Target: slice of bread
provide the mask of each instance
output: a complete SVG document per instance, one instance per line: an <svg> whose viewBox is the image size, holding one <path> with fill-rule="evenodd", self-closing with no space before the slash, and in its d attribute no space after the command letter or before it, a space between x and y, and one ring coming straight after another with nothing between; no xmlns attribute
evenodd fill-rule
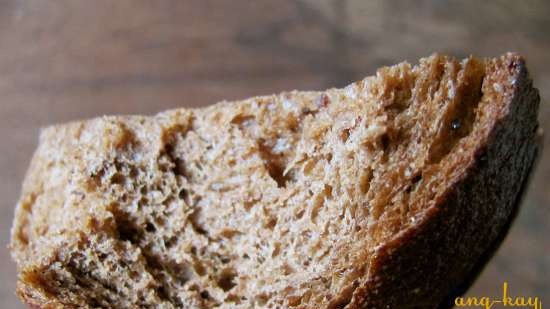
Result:
<svg viewBox="0 0 550 309"><path fill-rule="evenodd" d="M151 116L106 117L45 128L23 185L12 231L11 251L19 271L17 292L24 302L39 308L434 308L456 292L504 229L511 216L537 152L537 115L539 100L520 55L507 54L497 59L456 59L434 54L414 66L405 63L380 69L376 75L344 87L320 92L291 92L233 102L224 102L202 109L178 109Z"/></svg>

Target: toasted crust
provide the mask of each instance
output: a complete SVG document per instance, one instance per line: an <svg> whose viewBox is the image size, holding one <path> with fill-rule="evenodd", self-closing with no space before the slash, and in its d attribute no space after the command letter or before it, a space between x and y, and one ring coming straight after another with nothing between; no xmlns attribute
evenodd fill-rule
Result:
<svg viewBox="0 0 550 309"><path fill-rule="evenodd" d="M347 286L339 290L340 295L331 295L323 306L327 308L433 308L447 305L464 287L464 282L480 269L478 265L488 251L497 249L494 244L505 231L519 202L521 194L540 147L536 137L539 96L528 75L523 58L514 54L508 54L503 57L487 61L482 87L481 108L480 115L483 126L463 140L465 151L450 153L445 165L427 173L439 173L447 175L446 182L431 200L412 201L411 208L418 207L411 223L403 225L397 233L379 243L369 251L369 258L365 265L354 265L358 269L366 268L360 276ZM21 249L26 247L24 234L30 210L25 208L26 201L18 204L13 230L11 248L20 272L17 293L23 301L33 308L73 308L65 300L61 301L36 272L40 272L55 259L53 251ZM56 142L67 143L62 149L71 149L70 139L85 130L81 122L53 130L55 134L41 136L51 144ZM23 192L24 199L32 199L34 191L43 190L37 179L44 176L41 159L35 155ZM70 241L64 237L52 240L61 244L81 244L88 234L97 229L94 217L83 221L84 230L79 230ZM306 302L295 307L292 294L283 301L284 307L315 308L315 304ZM114 226L100 227L117 235L119 222L115 220ZM73 307L87 305L84 299L72 298ZM125 132L119 132L118 142L134 138ZM304 101L318 97L319 93L304 93ZM103 212L98 210L96 215L104 216ZM52 142L51 135L59 140Z"/></svg>

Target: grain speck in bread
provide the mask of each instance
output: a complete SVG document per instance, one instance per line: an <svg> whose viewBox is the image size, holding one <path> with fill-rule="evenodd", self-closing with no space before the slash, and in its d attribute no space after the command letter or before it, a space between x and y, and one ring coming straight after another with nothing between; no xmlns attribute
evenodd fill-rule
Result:
<svg viewBox="0 0 550 309"><path fill-rule="evenodd" d="M176 109L153 116L126 116L106 117L45 128L25 180L15 216L10 247L19 272L17 292L25 303L40 308L435 308L463 282L508 221L537 152L536 134L539 99L520 56L510 53L494 59L467 58L462 61L436 54L413 66L406 63L380 69L376 75L344 87L320 92L291 92L233 102L224 102L202 109Z"/></svg>

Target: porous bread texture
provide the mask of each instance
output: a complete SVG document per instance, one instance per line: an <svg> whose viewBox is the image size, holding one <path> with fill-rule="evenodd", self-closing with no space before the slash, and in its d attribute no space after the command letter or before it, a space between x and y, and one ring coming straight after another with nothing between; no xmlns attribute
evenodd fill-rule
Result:
<svg viewBox="0 0 550 309"><path fill-rule="evenodd" d="M234 102L224 102L202 109L176 109L153 116L128 116L106 117L50 127L43 131L23 187L13 226L11 249L19 270L18 293L29 305L45 308L138 308L349 308L360 305L358 292L379 273L371 264L379 249L426 219L425 215L474 164L474 154L487 142L497 120L506 116L514 87L513 74L502 72L514 54L497 59L481 60L470 57L461 61L435 54L413 67L407 63L380 69L376 75L339 89L316 92L291 92Z"/></svg>

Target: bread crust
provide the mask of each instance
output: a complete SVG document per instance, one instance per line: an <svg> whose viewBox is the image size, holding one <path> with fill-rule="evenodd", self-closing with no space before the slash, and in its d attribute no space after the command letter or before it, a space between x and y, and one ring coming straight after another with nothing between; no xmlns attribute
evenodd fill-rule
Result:
<svg viewBox="0 0 550 309"><path fill-rule="evenodd" d="M465 281L482 268L475 268L482 256L499 247L493 244L505 230L519 204L521 193L540 147L536 137L539 98L537 90L533 88L524 61L519 55L508 54L497 61L487 76L499 81L509 95L501 97L499 93L484 98L488 100L499 100L501 109L488 111L494 112L493 123L487 126L487 136L465 160L468 169L457 178L440 194L415 222L391 240L376 248L366 274L357 285L350 299L343 302L330 302L327 308L422 308L447 307L462 290ZM46 291L37 291L20 278L17 288L18 296L32 308L70 308L47 296Z"/></svg>
<svg viewBox="0 0 550 309"><path fill-rule="evenodd" d="M508 98L506 113L497 119L494 128L485 142L474 152L473 163L467 172L426 210L421 220L378 249L369 270L369 277L356 291L348 308L445 308L453 306L454 298L468 287L461 286L469 277L477 275L470 273L482 271L480 267L475 267L482 255L491 255L487 250L496 250L499 244L493 244L512 217L521 199L521 194L541 146L536 119L540 98L537 90L533 88L523 58L509 53L501 64L500 71L510 70L513 82L513 95Z"/></svg>

